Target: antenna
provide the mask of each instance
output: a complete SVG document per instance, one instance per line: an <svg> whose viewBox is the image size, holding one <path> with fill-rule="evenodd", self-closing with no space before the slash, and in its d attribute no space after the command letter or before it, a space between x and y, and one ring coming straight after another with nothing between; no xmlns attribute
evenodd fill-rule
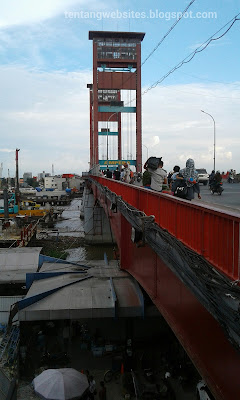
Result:
<svg viewBox="0 0 240 400"><path fill-rule="evenodd" d="M54 176L54 164L52 164L52 176Z"/></svg>

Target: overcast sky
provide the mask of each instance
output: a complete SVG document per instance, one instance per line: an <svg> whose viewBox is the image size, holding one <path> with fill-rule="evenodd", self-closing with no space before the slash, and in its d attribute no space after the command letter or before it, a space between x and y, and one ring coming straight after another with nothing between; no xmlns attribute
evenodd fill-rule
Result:
<svg viewBox="0 0 240 400"><path fill-rule="evenodd" d="M51 172L53 163L55 174L72 172L79 173L88 169L89 155L89 94L86 85L92 82L92 41L88 41L88 30L140 31L146 34L142 44L142 61L146 58L176 20L169 13L183 11L190 1L174 0L170 2L155 0L112 1L58 0L13 0L8 2L0 1L0 128L1 135L0 152L0 163L3 162L3 177L9 168L11 177L15 172L15 149L19 147L20 175L29 170L36 174L42 171ZM240 146L239 123L240 89L239 20L224 37L211 43L208 47L142 97L143 139L143 162L150 155L162 156L168 172L176 163L183 167L188 156L194 158L197 168L206 168L209 172L213 167L213 122L208 115L201 113L201 109L211 114L216 122L216 168L225 171L231 168L240 171ZM181 20L161 45L142 67L142 92L153 84L233 18L240 11L239 0L196 0L189 9L193 14ZM130 139L125 136L123 147L124 156L134 152L134 138ZM133 130L133 120L124 119L123 125L129 136ZM118 18L111 17L103 12L118 12ZM71 18L71 12L78 12L79 18ZM221 35L227 29L228 25L217 36Z"/></svg>

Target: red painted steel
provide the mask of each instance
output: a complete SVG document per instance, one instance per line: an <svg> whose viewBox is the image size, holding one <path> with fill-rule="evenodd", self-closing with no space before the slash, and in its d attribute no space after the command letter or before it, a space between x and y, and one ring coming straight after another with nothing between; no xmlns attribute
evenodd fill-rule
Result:
<svg viewBox="0 0 240 400"><path fill-rule="evenodd" d="M93 121L93 131L92 140L90 146L90 163L91 167L98 164L99 160L98 127L98 121L108 121L112 113L106 113L98 112L98 90L110 89L123 90L136 90L136 171L141 173L142 167L142 131L141 98L141 45L140 40L142 40L145 34L141 34L140 38L137 37L137 33L133 35L136 40L136 55L133 55L135 59L128 60L124 58L115 58L114 51L109 53L108 56L112 55L111 59L102 59L102 54L98 52L98 43L95 39L100 37L105 39L108 38L111 40L115 37L116 32L106 31L108 32L93 32L92 30L89 36L90 40L93 40ZM130 65L137 70L133 72L127 71L124 72L120 71L116 72L113 68L126 68ZM121 116L117 114L111 118L111 121L118 121L118 128L121 128ZM119 32L118 38L128 38L132 37L130 33L126 32ZM121 137L118 142L118 158L121 159ZM99 67L103 67L103 63L108 69L113 69L110 71L99 71Z"/></svg>
<svg viewBox="0 0 240 400"><path fill-rule="evenodd" d="M136 171L141 173L142 169L142 104L141 83L141 45L137 44L136 48L137 52L137 68L136 75L137 81L136 96Z"/></svg>
<svg viewBox="0 0 240 400"><path fill-rule="evenodd" d="M213 265L217 269L233 280L238 280L240 277L240 270L239 265L240 259L239 244L240 238L239 234L240 224L240 219L239 215L232 212L227 212L211 206L199 205L165 194L154 192L150 190L100 177L92 177L97 181L118 195L122 196L123 200L142 211L147 215L155 215L155 222L197 253L201 255Z"/></svg>
<svg viewBox="0 0 240 400"><path fill-rule="evenodd" d="M136 88L136 73L128 72L98 72L98 89L119 89L119 88L127 90L135 90Z"/></svg>
<svg viewBox="0 0 240 400"><path fill-rule="evenodd" d="M118 124L118 160L121 160L122 158L122 134L121 117L121 113L119 113L115 116L117 116ZM119 90L118 95L118 101L121 101L121 93Z"/></svg>
<svg viewBox="0 0 240 400"><path fill-rule="evenodd" d="M93 146L93 108L92 110L93 104L93 93L91 88L89 92L90 92L89 100L90 104L89 103L90 111L90 168L94 167L93 166L94 153Z"/></svg>
<svg viewBox="0 0 240 400"><path fill-rule="evenodd" d="M148 245L137 247L131 240L131 226L120 213L113 213L110 209L110 203L102 192L93 183L92 187L94 193L109 216L112 229L120 251L121 268L125 269L138 281L148 294L170 326L200 373L209 386L217 400L233 400L239 397L240 389L240 353L236 351L226 337L220 325L200 303L195 296L176 276L164 263ZM130 204L144 211L147 215L154 214L157 221L179 239L183 237L185 241L190 243L189 247L196 247L199 252L208 254L214 262L220 263L219 251L225 254L224 262L232 262L235 268L234 259L237 254L235 245L238 251L238 232L240 219L237 215L227 214L215 209L197 205L162 194L154 193L149 190L136 187L112 180L99 177L91 177L120 196ZM232 258L219 247L218 251L214 251L211 246L217 243L217 239L228 248L232 249ZM235 278L236 271L227 265L222 270ZM226 232L231 232L232 236L224 240L226 234L217 228L224 226ZM213 234L217 236L210 244L206 243ZM196 234L192 231L200 229Z"/></svg>
<svg viewBox="0 0 240 400"><path fill-rule="evenodd" d="M99 117L98 110L98 97L97 76L97 43L93 41L93 163L91 159L90 163L93 165L97 165L99 160L98 137L98 120L99 122L98 115Z"/></svg>
<svg viewBox="0 0 240 400"><path fill-rule="evenodd" d="M112 118L111 119L111 123L112 122L114 121L114 122L118 121L118 118L116 113L114 116L113 113L111 112L98 112L98 119L99 123L101 121L105 121L105 122L109 120L110 116ZM113 116L112 117L111 116L112 114Z"/></svg>

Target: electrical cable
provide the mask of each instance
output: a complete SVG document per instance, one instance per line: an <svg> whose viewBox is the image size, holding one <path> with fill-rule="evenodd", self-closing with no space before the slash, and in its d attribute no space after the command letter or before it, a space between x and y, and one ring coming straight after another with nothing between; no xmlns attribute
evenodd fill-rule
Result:
<svg viewBox="0 0 240 400"><path fill-rule="evenodd" d="M240 20L238 17L240 13L239 13L234 17L221 28L216 32L208 39L199 46L191 53L187 56L180 62L163 76L158 80L150 86L150 87L143 91L142 95L146 94L149 91L157 86L171 74L181 67L183 65L190 62L195 56L196 54L201 52L206 49L211 42L214 41L218 40L227 34L227 33L232 27L235 23L235 22ZM231 24L224 33L219 36L220 37L214 38L215 34L216 35L225 28L225 27L230 24Z"/></svg>
<svg viewBox="0 0 240 400"><path fill-rule="evenodd" d="M176 89L175 87L167 86L162 86L160 87L172 90L179 92L186 93L192 95L194 95L206 97L212 97L220 99L229 99L233 100L238 99L236 100L240 99L240 97L232 97L222 96L207 94L206 95L201 93L193 92L189 92L184 90ZM235 90L240 90L240 88L238 89L232 89Z"/></svg>
<svg viewBox="0 0 240 400"><path fill-rule="evenodd" d="M136 68L135 72L137 75L137 72L148 60L160 46L171 32L184 16L185 14L193 3L195 2L195 0L191 0L189 4L187 6L181 13L181 14L169 29L167 32L161 39L154 48L144 60L139 67ZM123 80L122 86L131 79L131 76L129 76L124 82Z"/></svg>
<svg viewBox="0 0 240 400"><path fill-rule="evenodd" d="M145 213L129 205L118 196L107 188L94 181L99 190L105 193L110 202L115 202L119 211L137 231L144 232L145 240L154 251L165 263L180 280L188 287L203 305L222 326L229 341L239 350L240 348L240 287L232 284L230 280L211 266L208 261L201 256L185 246L182 242L163 229L153 221L153 216L148 217Z"/></svg>
<svg viewBox="0 0 240 400"><path fill-rule="evenodd" d="M108 211L107 197L105 193L105 201L107 213L107 217L109 222L110 233L112 242L113 250L114 256L115 254L115 260L116 258L119 268L120 266L120 262L116 249L114 240L113 235L112 229L110 221L109 210Z"/></svg>
<svg viewBox="0 0 240 400"><path fill-rule="evenodd" d="M196 54L201 52L207 48L209 44L213 41L218 40L227 34L227 33L232 27L235 23L235 22L240 20L238 17L240 13L239 13L234 17L221 28L216 32L208 39L199 46L191 53L187 56L185 58L169 71L158 80L142 92L142 96L159 85L161 83L171 74L173 73L185 64L189 63L195 56ZM231 22L231 24L223 34L216 38L214 38L214 36L224 29L226 26L230 24ZM137 99L135 98L130 102L132 102ZM126 105L130 104L131 103L127 103Z"/></svg>
<svg viewBox="0 0 240 400"><path fill-rule="evenodd" d="M192 0L177 19L167 32L158 43L155 47L145 59L141 64L141 67L146 63L149 58L150 58L163 42L166 38L180 21L184 16L185 14L193 3L194 3L195 0Z"/></svg>

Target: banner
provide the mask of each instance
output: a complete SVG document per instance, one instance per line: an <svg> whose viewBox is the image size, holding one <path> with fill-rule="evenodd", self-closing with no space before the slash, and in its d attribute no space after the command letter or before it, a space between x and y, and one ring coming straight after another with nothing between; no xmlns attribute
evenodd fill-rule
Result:
<svg viewBox="0 0 240 400"><path fill-rule="evenodd" d="M102 166L107 167L108 164L109 168L111 166L117 167L118 166L122 166L126 163L130 164L128 165L136 166L136 160L107 160L99 160L99 164L102 168Z"/></svg>

